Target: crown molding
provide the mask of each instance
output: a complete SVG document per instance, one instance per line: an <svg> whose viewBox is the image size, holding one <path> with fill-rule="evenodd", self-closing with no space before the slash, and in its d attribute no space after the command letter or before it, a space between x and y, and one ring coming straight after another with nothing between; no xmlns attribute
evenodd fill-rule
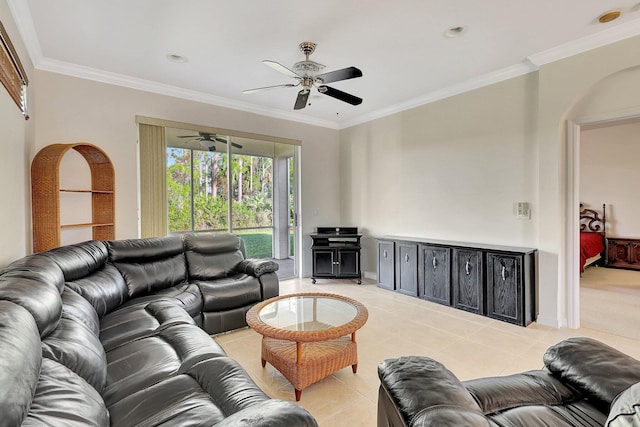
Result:
<svg viewBox="0 0 640 427"><path fill-rule="evenodd" d="M350 127L387 116L431 103L493 84L529 73L538 70L537 66L525 60L523 63L511 66L464 81L407 101L359 117L353 120L343 123L340 129L344 129Z"/></svg>
<svg viewBox="0 0 640 427"><path fill-rule="evenodd" d="M582 53L626 39L635 36L640 35L640 19L636 19L573 41L568 42L550 49L529 56L526 58L538 67L543 65L563 59Z"/></svg>
<svg viewBox="0 0 640 427"><path fill-rule="evenodd" d="M188 100L242 111L279 119L287 120L321 127L337 129L337 124L334 122L301 115L271 108L263 107L248 103L174 86L92 68L55 60L44 58L38 64L36 68L46 71L129 88Z"/></svg>
<svg viewBox="0 0 640 427"><path fill-rule="evenodd" d="M540 66L635 36L640 34L640 19L633 20L599 32L529 56L521 63L479 76L376 111L359 116L352 120L341 122L319 119L296 113L264 107L253 104L177 87L55 60L44 57L41 49L27 0L6 0L34 67L43 70L164 95L247 112L269 117L338 130L344 129L444 99L532 72L538 70Z"/></svg>

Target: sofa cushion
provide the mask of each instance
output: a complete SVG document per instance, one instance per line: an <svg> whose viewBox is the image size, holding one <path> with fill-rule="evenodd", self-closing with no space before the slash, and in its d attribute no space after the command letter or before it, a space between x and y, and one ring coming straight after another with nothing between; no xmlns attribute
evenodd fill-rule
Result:
<svg viewBox="0 0 640 427"><path fill-rule="evenodd" d="M188 369L194 364L206 358L225 356L224 350L210 337L202 330L193 325L183 324L177 324L160 330L148 336L142 337L119 346L107 352L108 370L107 385L103 394L105 400L109 406L129 395L135 393L163 380L174 376Z"/></svg>
<svg viewBox="0 0 640 427"><path fill-rule="evenodd" d="M261 288L259 280L257 278L243 274L239 274L227 278L209 281L196 281L195 283L199 288L203 297L203 306L202 310L205 312L222 311L251 305L261 301Z"/></svg>
<svg viewBox="0 0 640 427"><path fill-rule="evenodd" d="M25 308L11 302L0 300L0 412L2 425L20 425L28 412L37 386L42 362L39 332L33 318Z"/></svg>
<svg viewBox="0 0 640 427"><path fill-rule="evenodd" d="M42 362L40 376L29 412L22 426L49 426L84 427L88 426L105 427L110 425L110 418L105 404L98 392L72 371L57 362L45 358Z"/></svg>
<svg viewBox="0 0 640 427"><path fill-rule="evenodd" d="M107 260L108 253L105 244L101 241L93 240L85 242L55 248L41 254L53 260L60 268L63 272L66 281L72 281L87 276L103 267Z"/></svg>
<svg viewBox="0 0 640 427"><path fill-rule="evenodd" d="M109 351L128 342L151 335L163 328L176 324L195 324L193 318L181 307L177 305L175 301L165 300L160 300L154 302L129 306L115 311L102 318L101 324L100 339L105 350Z"/></svg>
<svg viewBox="0 0 640 427"><path fill-rule="evenodd" d="M168 236L168 237L111 241L107 242L109 253L109 259L121 273L128 288L128 295L132 298L177 285L186 282L186 267L184 258L182 241L180 236Z"/></svg>
<svg viewBox="0 0 640 427"><path fill-rule="evenodd" d="M69 313L65 305L58 327L42 341L42 353L44 357L51 359L65 366L80 376L99 392L103 390L106 380L107 368L105 351L96 334L93 330L77 317ZM68 296L74 291L66 291L63 295L63 300L73 298Z"/></svg>
<svg viewBox="0 0 640 427"><path fill-rule="evenodd" d="M636 383L616 397L612 406L605 425L607 427L636 427L640 426L640 383Z"/></svg>
<svg viewBox="0 0 640 427"><path fill-rule="evenodd" d="M193 318L202 312L203 300L199 287L194 284L183 283L175 286L157 291L147 295L134 298L121 306L123 308L133 306L143 306L149 303L162 300L171 301L186 310Z"/></svg>
<svg viewBox="0 0 640 427"><path fill-rule="evenodd" d="M100 329L100 321L96 311L88 301L70 288L66 286L62 294L63 314L73 318L82 323L97 336L98 336Z"/></svg>
<svg viewBox="0 0 640 427"><path fill-rule="evenodd" d="M164 423L175 425L215 425L226 417L245 408L261 403L269 398L255 384L244 370L232 359L225 357L211 359L207 359L191 366L180 374L149 385L149 387L127 396L109 407L113 425L128 426L144 423L144 425L160 425Z"/></svg>
<svg viewBox="0 0 640 427"><path fill-rule="evenodd" d="M577 402L565 404L553 405L539 405L534 401L528 405L515 408L489 416L491 420L498 426L512 426L535 427L539 426L568 427L602 427L607 417L595 407L587 402L583 400Z"/></svg>
<svg viewBox="0 0 640 427"><path fill-rule="evenodd" d="M106 264L101 270L93 272L91 275L68 282L66 285L90 302L100 318L124 303L129 299L128 288L120 272L112 264Z"/></svg>
<svg viewBox="0 0 640 427"><path fill-rule="evenodd" d="M49 282L44 282L34 279L21 278L11 274L11 276L0 276L0 300L4 300L13 302L25 308L35 320L37 326L41 337L45 337L55 330L62 314L62 302L60 294L64 286L58 288L57 284Z"/></svg>
<svg viewBox="0 0 640 427"><path fill-rule="evenodd" d="M544 355L544 362L551 373L562 381L576 388L595 403L603 413L607 413L615 397L633 384L640 382L640 361L596 340L584 337L578 337L565 340L549 348Z"/></svg>
<svg viewBox="0 0 640 427"><path fill-rule="evenodd" d="M466 381L462 383L478 403L484 414L491 414L500 412L513 408L524 406L535 402L541 405L557 405L582 399L581 397L549 373L543 370L537 370L500 377L481 378Z"/></svg>
<svg viewBox="0 0 640 427"><path fill-rule="evenodd" d="M237 265L244 260L243 245L242 240L237 236L227 233L218 233L213 235L209 234L188 234L184 236L185 253L187 262L189 279L190 281L201 280L208 280L226 277L234 273Z"/></svg>

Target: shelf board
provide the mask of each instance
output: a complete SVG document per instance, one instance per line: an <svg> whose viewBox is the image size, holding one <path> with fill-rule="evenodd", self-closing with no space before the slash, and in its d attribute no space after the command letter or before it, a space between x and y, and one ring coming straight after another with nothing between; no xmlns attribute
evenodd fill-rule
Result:
<svg viewBox="0 0 640 427"><path fill-rule="evenodd" d="M115 224L111 223L80 223L78 224L71 224L61 225L60 228L63 229L81 228L88 227L95 227L112 226Z"/></svg>
<svg viewBox="0 0 640 427"><path fill-rule="evenodd" d="M69 189L61 189L58 191L63 192L84 193L88 193L107 194L114 194L114 191L106 190L89 190Z"/></svg>

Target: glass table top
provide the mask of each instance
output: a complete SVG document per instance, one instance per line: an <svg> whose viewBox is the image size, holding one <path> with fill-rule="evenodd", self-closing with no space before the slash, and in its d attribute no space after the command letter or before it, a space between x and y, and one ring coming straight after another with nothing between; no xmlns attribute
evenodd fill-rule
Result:
<svg viewBox="0 0 640 427"><path fill-rule="evenodd" d="M357 307L345 300L326 296L300 295L279 299L266 305L259 311L258 316L261 321L268 325L278 329L296 331L315 331L326 330L343 325L352 321L358 313Z"/></svg>

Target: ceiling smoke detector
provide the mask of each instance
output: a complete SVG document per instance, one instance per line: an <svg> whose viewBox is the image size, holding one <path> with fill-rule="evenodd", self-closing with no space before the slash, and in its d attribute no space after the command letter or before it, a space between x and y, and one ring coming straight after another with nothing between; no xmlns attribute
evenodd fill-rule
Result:
<svg viewBox="0 0 640 427"><path fill-rule="evenodd" d="M462 26L454 26L449 28L444 32L444 36L448 38L453 38L461 36L466 30L466 27Z"/></svg>
<svg viewBox="0 0 640 427"><path fill-rule="evenodd" d="M187 58L181 55L175 54L167 54L166 56L168 60L173 62L180 63L185 63L189 60Z"/></svg>

